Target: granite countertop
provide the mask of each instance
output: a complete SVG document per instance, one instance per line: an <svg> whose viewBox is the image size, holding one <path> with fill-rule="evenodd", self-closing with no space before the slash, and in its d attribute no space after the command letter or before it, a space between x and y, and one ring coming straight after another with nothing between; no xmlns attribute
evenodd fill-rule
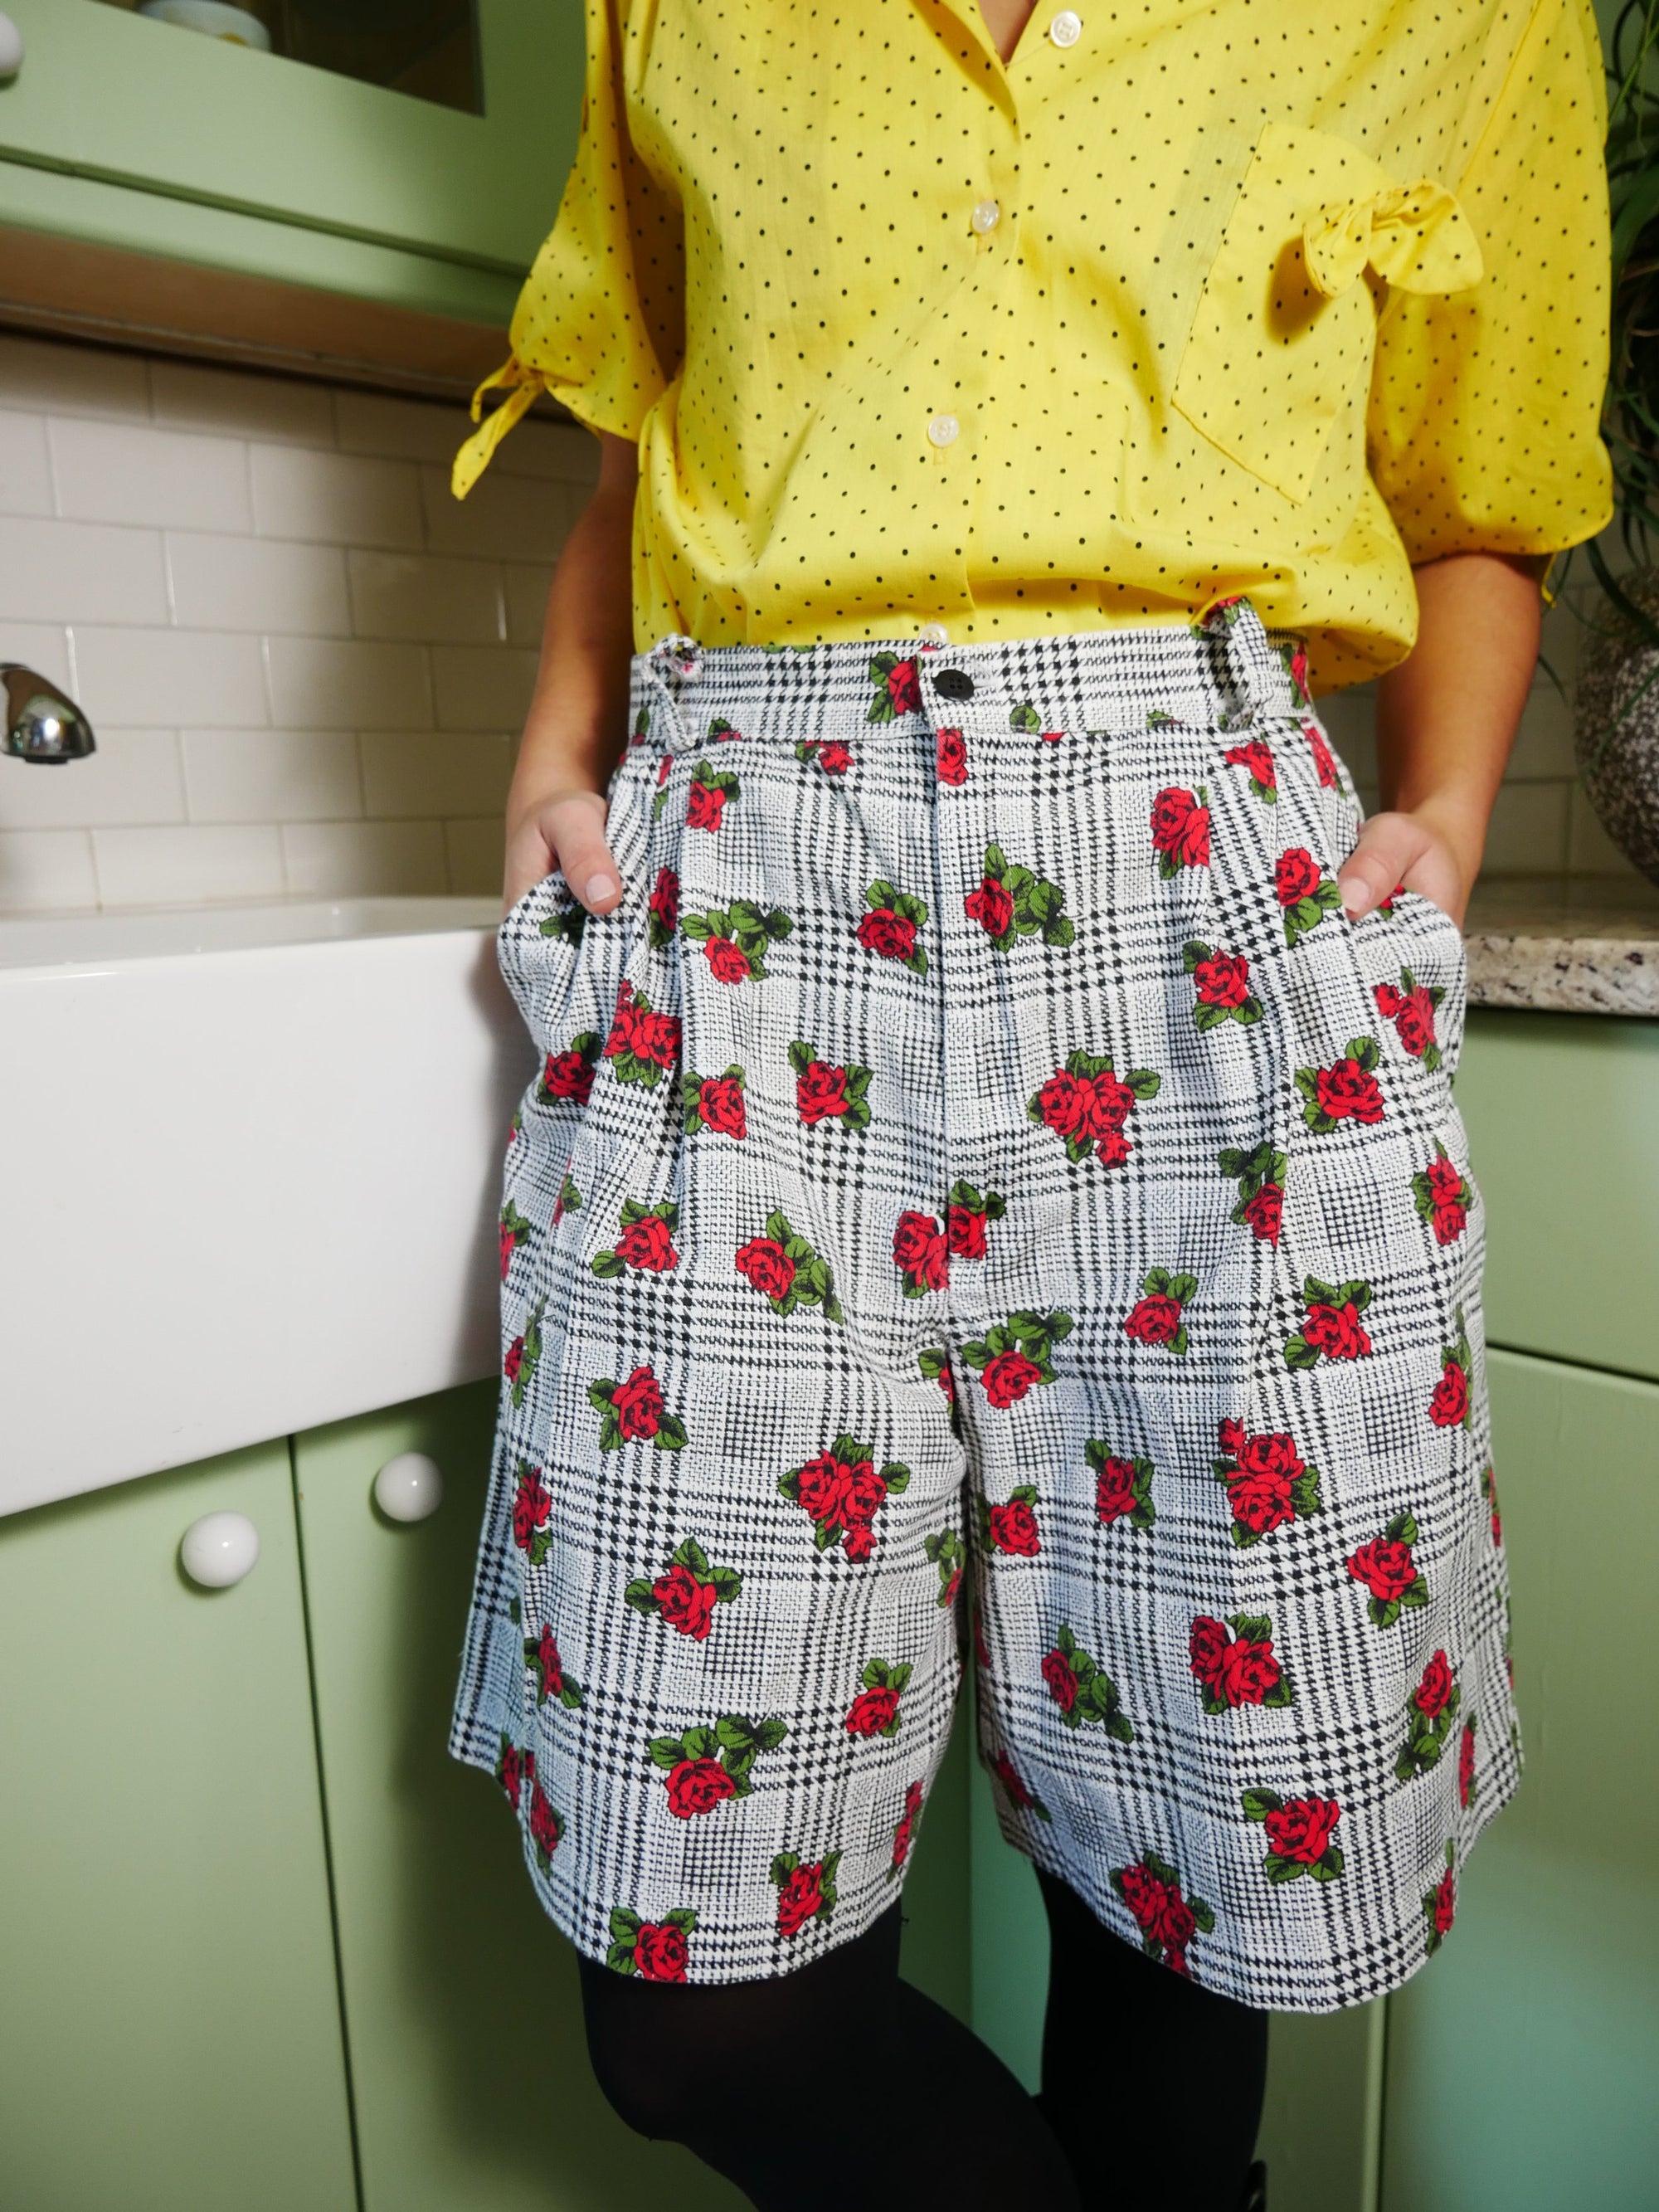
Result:
<svg viewBox="0 0 1659 2212"><path fill-rule="evenodd" d="M1474 892L1465 923L1471 1006L1659 1018L1659 890L1637 878L1518 878L1483 881Z"/></svg>

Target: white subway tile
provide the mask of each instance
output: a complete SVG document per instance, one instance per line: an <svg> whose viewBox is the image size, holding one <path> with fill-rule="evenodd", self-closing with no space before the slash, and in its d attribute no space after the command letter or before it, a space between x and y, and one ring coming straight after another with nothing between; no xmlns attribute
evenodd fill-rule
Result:
<svg viewBox="0 0 1659 2212"><path fill-rule="evenodd" d="M149 400L145 361L139 356L93 346L35 339L0 332L0 404L65 415L88 414L137 421L149 419Z"/></svg>
<svg viewBox="0 0 1659 2212"><path fill-rule="evenodd" d="M1487 877L1522 874L1557 874L1565 870L1567 854L1569 786L1553 783L1506 784L1499 789L1488 833L1482 872Z"/></svg>
<svg viewBox="0 0 1659 2212"><path fill-rule="evenodd" d="M0 604L19 618L70 623L80 621L129 624L164 624L167 618L161 534L151 531L44 519L0 517Z"/></svg>
<svg viewBox="0 0 1659 2212"><path fill-rule="evenodd" d="M165 544L174 619L182 627L327 636L349 635L349 604L343 555L338 547L242 537L168 533Z"/></svg>
<svg viewBox="0 0 1659 2212"><path fill-rule="evenodd" d="M48 426L58 513L67 519L167 527L240 531L251 525L246 451L238 443L139 426L83 420L52 419Z"/></svg>
<svg viewBox="0 0 1659 2212"><path fill-rule="evenodd" d="M280 831L285 857L287 888L290 893L316 896L441 895L447 884L441 823L431 822L284 824Z"/></svg>
<svg viewBox="0 0 1659 2212"><path fill-rule="evenodd" d="M554 571L550 565L511 563L505 568L506 639L511 646L537 649L541 644Z"/></svg>
<svg viewBox="0 0 1659 2212"><path fill-rule="evenodd" d="M179 361L155 360L150 370L154 415L158 423L213 434L333 448L335 441L331 395L327 386L248 371Z"/></svg>
<svg viewBox="0 0 1659 2212"><path fill-rule="evenodd" d="M368 816L378 818L494 815L498 822L506 801L516 749L514 739L497 735L363 733L361 740L365 804Z"/></svg>
<svg viewBox="0 0 1659 2212"><path fill-rule="evenodd" d="M453 496L447 469L424 468L420 474L427 526L427 542L433 550L526 561L554 562L562 548L574 509L583 500L563 484L500 473L492 467L461 502Z"/></svg>
<svg viewBox="0 0 1659 2212"><path fill-rule="evenodd" d="M298 729L416 729L432 726L430 686L426 648L403 644L271 637L266 644L273 721L278 726Z"/></svg>
<svg viewBox="0 0 1659 2212"><path fill-rule="evenodd" d="M1624 876L1640 882L1639 875L1603 828L1582 787L1574 786L1571 792L1570 865L1572 872L1599 876Z"/></svg>
<svg viewBox="0 0 1659 2212"><path fill-rule="evenodd" d="M530 651L499 647L437 646L431 650L438 725L443 729L514 732L521 729L535 679L538 656Z"/></svg>
<svg viewBox="0 0 1659 2212"><path fill-rule="evenodd" d="M19 663L31 668L75 697L75 679L70 655L68 630L63 626L11 622L0 610L0 660Z"/></svg>
<svg viewBox="0 0 1659 2212"><path fill-rule="evenodd" d="M0 409L0 513L9 515L47 515L52 512L52 484L44 417Z"/></svg>
<svg viewBox="0 0 1659 2212"><path fill-rule="evenodd" d="M0 832L0 912L22 912L94 907L99 900L89 833L82 830L26 830ZM64 770L25 771L21 773L68 773Z"/></svg>
<svg viewBox="0 0 1659 2212"><path fill-rule="evenodd" d="M503 627L501 582L498 568L492 563L435 556L358 550L349 555L354 628L358 636L417 641L495 644L501 641Z"/></svg>
<svg viewBox="0 0 1659 2212"><path fill-rule="evenodd" d="M95 726L100 719L131 726L258 727L268 722L258 639L222 633L103 629L76 625L71 635L81 705Z"/></svg>
<svg viewBox="0 0 1659 2212"><path fill-rule="evenodd" d="M99 829L93 836L101 903L107 907L176 905L280 896L283 888L280 836L275 825L259 826Z"/></svg>
<svg viewBox="0 0 1659 2212"><path fill-rule="evenodd" d="M280 730L185 732L182 740L189 817L194 822L273 822L358 818L363 811L355 732Z"/></svg>
<svg viewBox="0 0 1659 2212"><path fill-rule="evenodd" d="M579 424L534 419L523 419L500 443L489 466L508 475L567 483L579 487L585 495L598 483L600 449L598 438Z"/></svg>
<svg viewBox="0 0 1659 2212"><path fill-rule="evenodd" d="M18 764L15 772L0 763L0 826L9 830L69 828L183 822L185 814L178 738L172 731L104 727L96 731L96 750L86 758L48 769Z"/></svg>
<svg viewBox="0 0 1659 2212"><path fill-rule="evenodd" d="M499 815L477 819L450 819L444 823L449 891L453 895L499 896L503 887L503 827Z"/></svg>
<svg viewBox="0 0 1659 2212"><path fill-rule="evenodd" d="M263 537L413 550L422 544L418 479L411 463L256 444L251 454L254 507L258 532Z"/></svg>
<svg viewBox="0 0 1659 2212"><path fill-rule="evenodd" d="M471 434L472 428L465 404L460 400L436 402L397 398L364 392L340 389L334 395L339 446L344 452L422 461L447 468L456 450Z"/></svg>

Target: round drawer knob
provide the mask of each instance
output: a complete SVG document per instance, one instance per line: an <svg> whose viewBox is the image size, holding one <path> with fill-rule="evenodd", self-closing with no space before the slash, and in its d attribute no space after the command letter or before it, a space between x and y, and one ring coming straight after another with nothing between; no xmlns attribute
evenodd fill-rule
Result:
<svg viewBox="0 0 1659 2212"><path fill-rule="evenodd" d="M252 1570L261 1553L258 1528L246 1515L232 1511L218 1511L201 1516L187 1528L181 1541L179 1557L184 1571L194 1583L209 1589L226 1588L239 1583Z"/></svg>
<svg viewBox="0 0 1659 2212"><path fill-rule="evenodd" d="M391 1520L401 1522L419 1522L437 1511L443 1499L444 1479L438 1464L427 1455L412 1451L398 1454L382 1465L374 1481L374 1497L378 1508Z"/></svg>
<svg viewBox="0 0 1659 2212"><path fill-rule="evenodd" d="M9 15L0 14L0 78L11 78L18 74L22 65L25 52L24 42L21 30Z"/></svg>

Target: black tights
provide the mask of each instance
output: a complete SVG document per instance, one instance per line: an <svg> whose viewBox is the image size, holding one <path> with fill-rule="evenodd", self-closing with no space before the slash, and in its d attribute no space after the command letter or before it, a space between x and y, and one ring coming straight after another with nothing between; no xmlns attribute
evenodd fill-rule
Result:
<svg viewBox="0 0 1659 2212"><path fill-rule="evenodd" d="M641 2136L681 2142L742 2190L759 2212L911 2212L938 2203L958 2212L1240 2212L1261 2104L1267 2056L1267 2014L1197 1988L1106 1930L1063 1883L1041 1876L1053 1954L1039 2100L1031 2100L998 2058L950 2013L899 1978L899 1908L896 1905L864 1935L781 1979L721 1986L651 1984L583 1960L581 1982L589 2049L598 2080L615 2111Z"/></svg>

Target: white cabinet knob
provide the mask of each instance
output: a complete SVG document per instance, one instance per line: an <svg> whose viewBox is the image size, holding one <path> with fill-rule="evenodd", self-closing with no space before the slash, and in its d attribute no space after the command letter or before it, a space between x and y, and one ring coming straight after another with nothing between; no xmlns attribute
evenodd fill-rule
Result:
<svg viewBox="0 0 1659 2212"><path fill-rule="evenodd" d="M442 1503L444 1483L441 1470L430 1456L416 1451L397 1455L381 1466L374 1482L374 1495L376 1504L389 1519L401 1522L420 1522L435 1513Z"/></svg>
<svg viewBox="0 0 1659 2212"><path fill-rule="evenodd" d="M256 1526L246 1515L232 1511L218 1511L201 1516L186 1529L181 1542L179 1558L185 1571L196 1583L210 1589L227 1588L241 1581L252 1569L259 1558L260 1542Z"/></svg>
<svg viewBox="0 0 1659 2212"><path fill-rule="evenodd" d="M0 13L0 78L14 77L21 69L25 51L22 35L15 22L7 15Z"/></svg>

